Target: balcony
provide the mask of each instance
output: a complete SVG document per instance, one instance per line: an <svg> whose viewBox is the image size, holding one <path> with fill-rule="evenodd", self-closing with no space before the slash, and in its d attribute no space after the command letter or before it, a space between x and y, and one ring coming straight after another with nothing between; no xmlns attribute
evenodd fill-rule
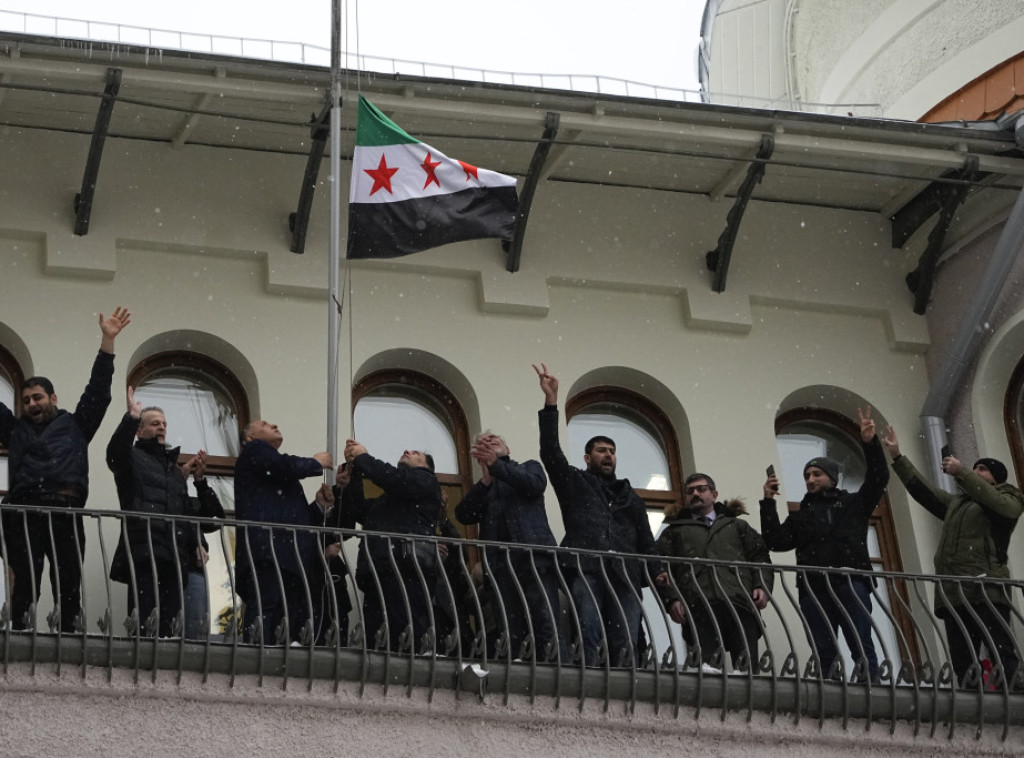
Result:
<svg viewBox="0 0 1024 758"><path fill-rule="evenodd" d="M672 621L650 588L663 564L649 557L479 542L450 537L412 539L407 535L324 529L302 530L276 525L175 518L82 509L85 539L81 607L74 630L60 629L60 608L50 606L45 573L40 604L20 619L11 619L11 581L6 582L1 638L5 689L61 681L102 689L106 686L180 688L189 697L196 687L248 697L259 691L328 692L351 699L408 697L431 703L436 696L482 707L481 716L522 701L543 714L599 712L606 718L631 722L643 715L663 724L760 720L778 740L794 729L899 731L941 745L974 738L1008 747L1024 722L1021 670L1008 681L997 653L972 661L962 681L956 681L942 622L931 611L935 598L961 610L960 623L969 624L982 610L995 611L991 598L1019 597L1021 582L835 570L829 583L795 566L743 564L664 558L674 577L710 580L662 587L662 593L681 593L688 617L683 627ZM160 637L160 601L145 619L125 610L126 585L108 580L118 538L132 525L136 536L142 524L151 551L154 533L197 539L206 527L211 559L199 571L208 600L196 628L186 629L187 578L180 577L170 592L177 598L168 636ZM300 614L308 618L297 628L287 612L274 630L243 629L234 558L238 543L260 533L282 535L298 557L303 537L323 546L350 538L333 566L319 549L313 566L300 576ZM610 586L631 565L640 567L649 587L631 598L641 603L640 642L608 650L609 637L602 630L596 657L583 664L577 627L585 610L571 600L573 567L592 565L599 582ZM877 654L877 676L870 676L864 648L856 640L852 651L838 638L841 654L826 671L807 641L807 596L801 612L798 583L816 606L839 600L845 587L864 579L870 587L872 641ZM715 600L699 587L719 588L749 571L771 589L763 612L734 605L728 614L752 613L763 633L754 652L744 642L740 655L727 657L718 633L699 638L692 619ZM384 609L382 626L369 629L355 578L354 544L369 538L377 544L367 555L388 555L387 562L369 563L360 584L386 603L386 576L404 573L407 581L396 583L404 609ZM0 547L7 567L28 513L52 535L69 523L66 509L6 505ZM548 566L557 584L560 609L525 606L525 634L518 645L509 645L510 602L522 600ZM417 638L411 625L390 629L396 618L409 618L418 587L432 599ZM136 561L126 552L131 586L138 587L157 564ZM559 619L549 644L540 646L534 632L552 610ZM1009 626L1014 654L1020 659L1022 618L1014 607ZM284 556L274 552L274 573L284 587ZM262 599L274 587L256 587L256 618L264 611ZM844 606L845 622L867 610L857 602ZM511 577L512 586L492 587L496 575ZM354 607L346 619L340 610L347 596ZM218 590L230 600L220 606Z"/></svg>

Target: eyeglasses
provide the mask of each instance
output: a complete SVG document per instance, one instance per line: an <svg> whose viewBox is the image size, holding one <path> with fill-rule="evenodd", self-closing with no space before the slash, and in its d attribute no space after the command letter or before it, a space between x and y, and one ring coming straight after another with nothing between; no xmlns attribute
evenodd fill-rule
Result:
<svg viewBox="0 0 1024 758"><path fill-rule="evenodd" d="M689 486L685 488L685 494L690 495L697 493L702 494L707 492L712 488L708 485L704 484L699 485Z"/></svg>

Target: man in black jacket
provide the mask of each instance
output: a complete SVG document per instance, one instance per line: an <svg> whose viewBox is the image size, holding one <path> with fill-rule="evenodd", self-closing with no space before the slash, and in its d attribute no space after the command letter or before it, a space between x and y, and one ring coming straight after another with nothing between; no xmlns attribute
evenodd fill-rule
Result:
<svg viewBox="0 0 1024 758"><path fill-rule="evenodd" d="M570 465L560 447L558 436L557 380L542 363L540 368L534 365L546 403L539 412L540 455L558 500L565 528L562 546L612 553L639 553L657 556L658 552L649 523L646 504L633 489L628 480L615 478L616 458L615 443L609 437L596 436L586 443L584 459L587 469L583 470ZM580 555L567 557L563 561L580 625L580 637L585 666L598 666L605 660L612 666L636 666L639 662L639 638L641 618L641 592L646 582L645 568L653 575L658 585L668 585L669 575L660 560L649 562Z"/></svg>
<svg viewBox="0 0 1024 758"><path fill-rule="evenodd" d="M134 399L134 388L127 389L127 411L107 446L107 464L114 475L121 510L135 514L126 518L110 569L110 578L128 585L128 611L138 610L139 629L146 635L181 636L184 630L184 619L180 618L189 569L203 562L201 528L184 520L163 519L160 515L223 518L225 514L216 494L205 478L206 454L204 450L179 466L180 449L166 447L167 421L161 408L143 407ZM189 497L187 480L191 475L198 497ZM159 621L154 627L151 616Z"/></svg>
<svg viewBox="0 0 1024 758"><path fill-rule="evenodd" d="M838 489L839 464L825 456L812 459L803 467L807 491L798 508L781 525L774 500L778 493L779 480L773 473L764 484L764 498L760 501L762 535L772 551L786 551L796 548L797 566L854 569L869 573L872 569L867 546L869 520L884 492L889 479L889 473L881 443L875 433L875 425L869 405L865 411L858 410L861 440L867 466L863 486L853 493ZM810 641L818 656L822 675L829 678L838 674L832 669L838 658L837 635L840 628L857 666L874 682L878 680L878 661L872 638L871 613L872 579L867 575L835 574L824 571L807 571L800 574L798 582L800 608L809 629ZM863 680L865 674L861 671L856 678Z"/></svg>
<svg viewBox="0 0 1024 758"><path fill-rule="evenodd" d="M111 398L115 338L130 322L130 312L119 306L108 319L100 313L101 345L93 365L90 379L73 413L57 407L58 398L49 379L37 375L22 382L22 415L18 418L0 402L0 443L9 449L10 490L4 502L14 505L31 505L82 509L88 497L88 446L100 426ZM56 612L50 621L65 634L84 629L85 620L81 618L81 568L85 550L85 536L81 515L54 515L5 509L2 535L14 576L11 626L15 629L34 628L36 619L28 610L39 600L44 557L50 562L50 581Z"/></svg>
<svg viewBox="0 0 1024 758"><path fill-rule="evenodd" d="M357 559L356 583L364 595L363 620L367 646L390 648L397 651L425 652L433 649L433 642L427 638L431 625L433 595L439 568L438 548L435 542L388 537L367 536L362 538ZM434 469L432 456L416 450L405 450L396 467L371 456L363 445L354 440L347 440L344 455L351 471L351 480L343 491L341 508L352 518L366 530L421 536L435 536L442 502L441 490ZM364 475L384 491L378 498L366 499L364 493ZM384 636L385 621L389 633Z"/></svg>
<svg viewBox="0 0 1024 758"><path fill-rule="evenodd" d="M500 436L484 431L476 439L470 453L481 465L482 477L465 495L456 508L456 517L464 524L480 524L479 537L484 540L539 546L553 546L557 544L549 525L543 497L548 481L539 461L529 460L521 463L511 459L508 446ZM500 599L507 626L507 648L512 658L535 657L541 661L554 659L558 652L556 627L560 606L553 554L539 550L501 550L487 547L484 552L488 578ZM529 639L533 645L522 646Z"/></svg>

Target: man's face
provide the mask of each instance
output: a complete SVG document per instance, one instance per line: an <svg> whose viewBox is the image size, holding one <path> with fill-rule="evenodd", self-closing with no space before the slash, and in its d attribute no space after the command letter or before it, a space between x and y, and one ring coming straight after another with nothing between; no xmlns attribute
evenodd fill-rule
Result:
<svg viewBox="0 0 1024 758"><path fill-rule="evenodd" d="M989 483L995 485L996 483L995 479L988 467L981 463L975 465L973 470L977 475Z"/></svg>
<svg viewBox="0 0 1024 758"><path fill-rule="evenodd" d="M595 475L607 478L614 477L616 468L616 449L614 444L598 441L593 446L590 453L584 455L584 461L586 462L588 470Z"/></svg>
<svg viewBox="0 0 1024 758"><path fill-rule="evenodd" d="M398 462L398 466L402 467L421 468L428 468L425 454L417 450L405 450Z"/></svg>
<svg viewBox="0 0 1024 758"><path fill-rule="evenodd" d="M509 448L499 435L492 434L479 437L479 442L485 445L499 457L509 456Z"/></svg>
<svg viewBox="0 0 1024 758"><path fill-rule="evenodd" d="M806 487L808 493L816 494L824 491L833 486L831 479L825 471L816 466L810 466L805 470L804 475Z"/></svg>
<svg viewBox="0 0 1024 758"><path fill-rule="evenodd" d="M272 445L276 449L280 447L283 441L283 436L276 425L260 419L253 422L249 425L248 436L251 440L262 440Z"/></svg>
<svg viewBox="0 0 1024 758"><path fill-rule="evenodd" d="M22 396L23 413L31 423L40 424L47 422L56 415L57 407L57 398L56 394L48 395L42 386L33 386L23 389Z"/></svg>
<svg viewBox="0 0 1024 758"><path fill-rule="evenodd" d="M717 491L711 488L706 479L697 479L685 486L685 495L687 506L689 509L698 515L705 515L713 510L718 495Z"/></svg>
<svg viewBox="0 0 1024 758"><path fill-rule="evenodd" d="M141 418L139 427L137 431L137 435L140 440L145 440L154 439L161 444L165 444L167 425L166 419L163 413L151 410L143 413Z"/></svg>

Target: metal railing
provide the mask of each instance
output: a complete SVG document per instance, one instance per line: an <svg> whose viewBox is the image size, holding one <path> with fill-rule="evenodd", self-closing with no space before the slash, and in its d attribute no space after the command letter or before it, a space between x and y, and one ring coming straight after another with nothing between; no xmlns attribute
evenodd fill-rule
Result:
<svg viewBox="0 0 1024 758"><path fill-rule="evenodd" d="M1015 605L1024 583L1009 580L833 570L620 554L430 537L90 510L3 505L0 523L0 555L5 566L0 646L5 676L10 665L73 667L82 677L129 668L136 678L162 670L228 675L255 674L259 685L287 686L288 679L327 680L364 690L369 686L438 689L506 699L514 693L582 706L589 700L623 703L627 714L641 701L674 718L685 710L755 713L847 723L855 718L894 729L899 721L911 724L916 734L951 737L957 730L1008 729L1024 724L1024 670L1020 667L1022 618ZM80 610L51 605L50 596L69 598L69 586L45 588L31 569L41 549L53 564L58 585L72 561L81 578ZM988 652L959 655L948 635L973 633ZM210 563L192 560L204 533L209 541ZM23 606L23 582L41 601ZM763 588L766 601L761 610L750 593ZM208 598L216 589L226 590L226 602ZM931 610L935 602L946 609L941 618Z"/></svg>
<svg viewBox="0 0 1024 758"><path fill-rule="evenodd" d="M831 104L804 102L791 98L768 98L730 93L710 93L699 90L651 84L611 76L549 73L524 73L359 54L343 50L340 64L349 70L385 74L393 77L402 75L457 80L658 100L696 103L703 102L740 107L820 113L831 112L876 118L882 115L880 104L874 103ZM119 45L144 47L156 53L166 49L307 65L328 68L330 64L330 49L312 44L155 29L116 23L72 19L0 9L0 28L20 33Z"/></svg>

